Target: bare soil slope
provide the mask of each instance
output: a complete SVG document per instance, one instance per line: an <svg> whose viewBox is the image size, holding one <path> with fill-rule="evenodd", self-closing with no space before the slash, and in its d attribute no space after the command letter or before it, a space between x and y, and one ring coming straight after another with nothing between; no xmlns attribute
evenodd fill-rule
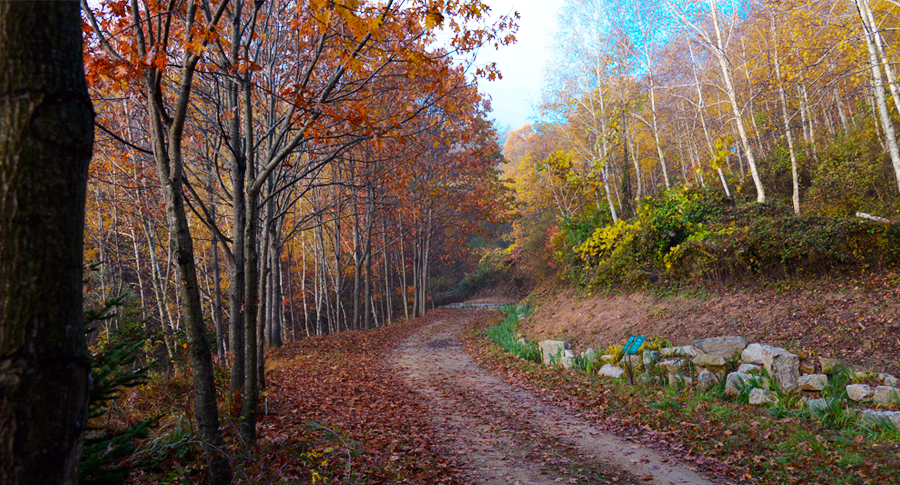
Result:
<svg viewBox="0 0 900 485"><path fill-rule="evenodd" d="M689 344L692 339L716 336L741 335L751 342L769 343L787 348L811 362L818 356L839 358L856 369L869 369L900 375L900 272L880 272L855 278L845 277L729 287L724 285L713 289L694 289L671 295L659 295L643 292L612 294L608 292L588 293L582 290L546 285L536 290L533 303L538 309L525 319L520 329L527 337L535 339L563 338L574 343L577 349L624 343L627 336L633 334L665 337L677 345Z"/></svg>

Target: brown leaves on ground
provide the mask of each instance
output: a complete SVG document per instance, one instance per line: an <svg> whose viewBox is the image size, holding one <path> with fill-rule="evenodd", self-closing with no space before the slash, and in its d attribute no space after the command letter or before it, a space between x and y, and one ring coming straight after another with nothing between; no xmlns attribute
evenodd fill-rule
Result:
<svg viewBox="0 0 900 485"><path fill-rule="evenodd" d="M260 477L271 476L273 484L284 480L308 484L317 474L335 483L355 482L364 483L459 483L463 481L456 471L458 466L449 453L442 453L430 421L430 413L417 394L413 393L389 368L388 355L397 343L431 321L430 315L410 322L362 332L350 332L307 339L287 346L271 357L267 382L268 416L260 416L260 455L267 460L266 471L257 467Z"/></svg>

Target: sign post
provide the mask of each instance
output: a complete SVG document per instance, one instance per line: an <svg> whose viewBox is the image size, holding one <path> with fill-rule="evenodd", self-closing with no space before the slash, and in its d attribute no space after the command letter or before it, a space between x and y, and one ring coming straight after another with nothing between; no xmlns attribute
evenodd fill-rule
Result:
<svg viewBox="0 0 900 485"><path fill-rule="evenodd" d="M625 360L625 366L628 376L630 385L634 385L632 362L630 356L637 355L640 348L646 339L646 336L630 335L627 341L623 348L623 357Z"/></svg>

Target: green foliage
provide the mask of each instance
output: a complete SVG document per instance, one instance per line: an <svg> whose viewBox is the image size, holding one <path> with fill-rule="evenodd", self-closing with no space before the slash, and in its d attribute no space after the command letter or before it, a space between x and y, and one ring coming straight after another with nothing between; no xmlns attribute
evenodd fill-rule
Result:
<svg viewBox="0 0 900 485"><path fill-rule="evenodd" d="M673 247L677 246L694 234L705 232L704 221L723 213L723 204L718 195L711 191L699 191L686 188L681 190L671 190L658 197L645 199L636 218L596 228L582 244L570 248L577 256L580 264L571 275L581 282L594 285L624 283L636 286L643 286L655 280L661 272L665 257Z"/></svg>
<svg viewBox="0 0 900 485"><path fill-rule="evenodd" d="M766 374L764 375L755 375L751 374L745 379L737 379L735 382L735 386L739 392L738 396L735 399L737 403L748 404L750 392L754 389L758 389L771 390L769 386L774 386L773 380ZM725 378L720 380L727 382Z"/></svg>
<svg viewBox="0 0 900 485"><path fill-rule="evenodd" d="M840 217L852 216L857 211L869 212L881 215L896 217L898 208L896 181L889 161L879 143L873 130L859 130L836 138L818 153L818 163L811 171L811 186L807 197L811 210L821 215Z"/></svg>
<svg viewBox="0 0 900 485"><path fill-rule="evenodd" d="M587 375L593 375L598 370L601 365L599 363L599 356L596 352L590 353L585 352L584 354L576 354L573 360L573 368Z"/></svg>
<svg viewBox="0 0 900 485"><path fill-rule="evenodd" d="M498 325L488 329L487 334L491 341L508 352L526 360L538 363L542 361L542 357L540 349L535 342L522 338L518 335L517 330L519 319L531 313L530 308L526 306L522 308L514 304L501 306L501 312L506 313L506 318Z"/></svg>
<svg viewBox="0 0 900 485"><path fill-rule="evenodd" d="M131 459L136 449L136 440L147 437L150 428L160 417L154 417L121 426L112 426L106 417L114 411L115 401L124 389L147 383L149 367L136 364L146 340L141 322L127 318L127 313L122 313L117 329L111 329L101 334L103 338L92 355L91 375L93 383L90 396L89 418L92 423L104 422L102 427L90 426L86 435L80 468L80 483L95 485L123 483L134 467L143 466L146 462ZM85 311L86 327L88 333L95 331L94 324L115 317L111 310L124 304L125 296L106 301L102 309Z"/></svg>
<svg viewBox="0 0 900 485"><path fill-rule="evenodd" d="M835 269L852 267L864 269L870 266L893 266L900 263L900 255L897 244L900 240L900 228L864 220L850 220L819 217L767 217L763 216L718 225L701 237L692 238L673 250L666 258L666 266L670 275L678 279L707 278L721 279L736 276L761 276L779 277L798 274L817 275Z"/></svg>
<svg viewBox="0 0 900 485"><path fill-rule="evenodd" d="M848 400L846 386L852 382L852 372L845 367L841 367L831 374L827 385L821 394L825 404L822 408L810 408L810 416L824 427L835 429L844 429L857 424L858 420L858 414L846 405Z"/></svg>
<svg viewBox="0 0 900 485"><path fill-rule="evenodd" d="M166 461L177 460L184 462L199 456L201 451L199 446L200 440L196 432L192 427L190 418L182 414L178 414L172 424L145 442L140 448L135 450L132 460L144 467L151 467Z"/></svg>
<svg viewBox="0 0 900 485"><path fill-rule="evenodd" d="M620 284L643 288L661 280L668 282L705 280L724 280L737 277L755 277L778 278L794 275L818 275L837 270L900 265L900 226L859 219L847 219L818 216L795 217L790 208L778 202L767 204L750 203L735 205L712 191L683 189L669 191L658 197L644 201L636 218L598 227L582 242L577 238L587 233L586 224L563 228L565 247L556 254L559 261L570 265L569 277L582 284L593 286Z"/></svg>

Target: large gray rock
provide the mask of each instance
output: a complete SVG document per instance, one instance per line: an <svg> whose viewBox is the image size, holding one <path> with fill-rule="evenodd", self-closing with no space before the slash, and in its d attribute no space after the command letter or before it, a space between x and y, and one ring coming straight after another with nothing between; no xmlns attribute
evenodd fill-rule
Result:
<svg viewBox="0 0 900 485"><path fill-rule="evenodd" d="M668 347L660 349L660 354L662 358L671 357L685 357L692 358L697 354L696 350L693 346L689 345L687 346Z"/></svg>
<svg viewBox="0 0 900 485"><path fill-rule="evenodd" d="M880 424L886 422L892 423L895 427L900 428L900 411L884 411L865 409L860 412L860 421Z"/></svg>
<svg viewBox="0 0 900 485"><path fill-rule="evenodd" d="M697 375L697 387L703 391L706 391L710 389L719 384L719 378L713 373L705 369L700 371Z"/></svg>
<svg viewBox="0 0 900 485"><path fill-rule="evenodd" d="M798 356L782 348L767 346L762 346L763 365L775 382L783 392L793 392L799 390L799 368L800 360Z"/></svg>
<svg viewBox="0 0 900 485"><path fill-rule="evenodd" d="M888 386L879 386L875 388L873 399L875 403L885 405L896 404L900 404L900 388Z"/></svg>
<svg viewBox="0 0 900 485"><path fill-rule="evenodd" d="M761 373L762 367L759 365L753 364L743 363L738 367L737 372L748 373L748 374L753 373Z"/></svg>
<svg viewBox="0 0 900 485"><path fill-rule="evenodd" d="M821 374L812 374L799 377L799 385L801 390L816 391L822 391L827 386L828 380L827 375Z"/></svg>
<svg viewBox="0 0 900 485"><path fill-rule="evenodd" d="M658 365L663 368L667 370L668 373L679 373L683 370L686 363L685 359L676 359L678 360L671 359L661 361Z"/></svg>
<svg viewBox="0 0 900 485"><path fill-rule="evenodd" d="M750 391L749 396L749 404L754 405L761 405L769 403L774 403L778 401L777 394L773 391L755 388Z"/></svg>
<svg viewBox="0 0 900 485"><path fill-rule="evenodd" d="M822 373L829 375L835 372L844 366L841 361L836 359L828 358L821 357L819 360Z"/></svg>
<svg viewBox="0 0 900 485"><path fill-rule="evenodd" d="M754 364L762 364L763 360L762 345L757 343L748 345L742 352L741 355L741 360L744 362Z"/></svg>
<svg viewBox="0 0 900 485"><path fill-rule="evenodd" d="M615 378L618 378L625 375L625 371L619 367L611 364L605 364L598 372L598 376L603 376Z"/></svg>
<svg viewBox="0 0 900 485"><path fill-rule="evenodd" d="M701 352L708 354L714 354L721 355L725 357L731 357L741 353L747 346L747 342L743 337L737 336L732 336L728 337L718 337L694 340L692 343L693 347Z"/></svg>
<svg viewBox="0 0 900 485"><path fill-rule="evenodd" d="M849 399L858 402L868 402L873 400L874 394L874 389L867 385L859 384L854 384L846 386L846 391Z"/></svg>
<svg viewBox="0 0 900 485"><path fill-rule="evenodd" d="M571 349L571 345L569 342L558 340L543 340L538 344L542 354L543 365L551 365L551 356L555 362L559 363L564 351Z"/></svg>

